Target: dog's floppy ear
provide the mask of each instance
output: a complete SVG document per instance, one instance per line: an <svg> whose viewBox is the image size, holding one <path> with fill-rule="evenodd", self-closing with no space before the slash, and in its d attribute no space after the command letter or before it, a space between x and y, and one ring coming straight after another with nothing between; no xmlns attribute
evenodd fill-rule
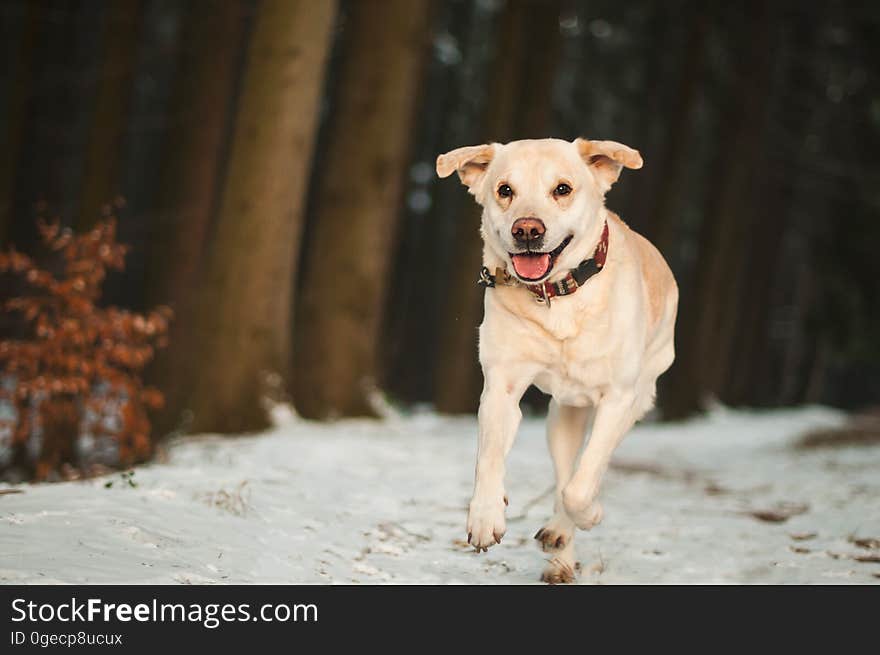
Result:
<svg viewBox="0 0 880 655"><path fill-rule="evenodd" d="M495 153L495 144L482 144L482 145L462 147L438 156L436 163L436 170L439 177L444 178L456 171L462 183L469 187L470 193L475 193L474 187L483 177Z"/></svg>
<svg viewBox="0 0 880 655"><path fill-rule="evenodd" d="M603 191L607 191L618 178L623 167L638 169L642 167L643 163L642 157L638 151L623 144L612 141L597 141L578 138L574 142L581 156L593 172Z"/></svg>

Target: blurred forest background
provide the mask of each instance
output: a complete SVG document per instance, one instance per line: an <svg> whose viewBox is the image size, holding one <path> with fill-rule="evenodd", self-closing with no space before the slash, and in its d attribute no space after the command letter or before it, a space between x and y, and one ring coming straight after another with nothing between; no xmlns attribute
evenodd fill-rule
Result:
<svg viewBox="0 0 880 655"><path fill-rule="evenodd" d="M880 4L868 2L745 2L564 0L4 0L0 4L0 241L30 255L40 253L35 216L55 217L75 232L87 231L110 213L118 217L118 241L130 245L124 271L108 275L101 304L144 312L160 304L174 308L168 343L144 374L167 398L153 428L154 437L177 431L243 432L268 424L262 397L289 398L301 415L315 419L382 414L383 407L428 404L445 413L475 412L482 382L476 359L476 328L481 319L479 211L462 187L433 174L436 155L461 145L545 136L614 139L639 149L646 162L642 171L625 173L608 198L608 205L661 248L681 287L676 364L661 380L659 403L664 418L689 417L714 399L731 406L777 406L816 402L857 409L880 399L880 160ZM26 327L15 312L1 314L2 337L26 337ZM3 276L3 298L23 293L23 284ZM531 392L525 402L542 411L545 400Z"/></svg>

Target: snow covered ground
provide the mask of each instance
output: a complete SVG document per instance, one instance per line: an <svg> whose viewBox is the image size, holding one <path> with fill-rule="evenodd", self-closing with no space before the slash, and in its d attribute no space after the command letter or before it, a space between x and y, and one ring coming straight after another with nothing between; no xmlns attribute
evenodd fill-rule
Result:
<svg viewBox="0 0 880 655"><path fill-rule="evenodd" d="M551 513L551 466L543 435L543 419L525 420L508 465L508 531L503 543L478 556L462 541L474 462L476 421L425 414L380 422L358 421L316 424L281 415L277 428L261 435L231 439L207 436L187 438L169 445L167 461L136 469L131 484L118 474L88 481L19 487L24 493L0 493L0 583L537 583L544 559L531 537ZM583 583L879 583L878 550L852 539L880 537L880 447L798 450L792 446L804 429L841 424L843 416L823 407L758 413L717 410L709 416L678 425L639 425L619 449L602 491L605 521L590 533L577 533Z"/></svg>

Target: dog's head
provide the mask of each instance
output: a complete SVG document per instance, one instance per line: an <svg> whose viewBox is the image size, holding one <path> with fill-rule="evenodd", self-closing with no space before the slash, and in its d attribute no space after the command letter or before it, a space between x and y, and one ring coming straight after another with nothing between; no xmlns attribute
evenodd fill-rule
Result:
<svg viewBox="0 0 880 655"><path fill-rule="evenodd" d="M592 141L578 138L573 143L556 139L528 140L463 147L438 156L436 167L438 175L444 178L456 172L483 209L482 232L486 247L522 281L532 283L545 280L555 272L573 268L590 255L588 250L596 245L587 241L598 235L598 224L605 194L617 179L623 167L638 169L643 165L638 151L613 141Z"/></svg>

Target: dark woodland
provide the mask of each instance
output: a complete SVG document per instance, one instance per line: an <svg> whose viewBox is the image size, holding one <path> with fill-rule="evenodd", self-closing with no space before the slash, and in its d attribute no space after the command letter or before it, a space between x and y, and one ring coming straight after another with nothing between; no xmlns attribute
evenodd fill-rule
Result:
<svg viewBox="0 0 880 655"><path fill-rule="evenodd" d="M657 420L683 420L714 405L763 408L817 403L856 411L879 403L880 388L880 158L880 7L871 2L740 2L565 0L1 0L0 5L0 302L0 382L0 472L50 480L99 461L111 467L143 460L163 436L189 432L242 433L268 426L267 401L285 400L309 420L380 415L388 404L404 412L424 404L444 413L475 413L482 383L476 355L476 328L481 320L479 210L460 186L433 173L436 155L461 145L541 137L614 139L640 150L646 166L624 174L607 198L609 207L658 246L675 273L681 292L674 367L659 381ZM60 328L77 292L91 303L75 316L92 330L85 346L56 345L80 372L47 397L34 380L66 379L42 343L38 325ZM61 287L76 256L102 268L84 292ZM112 427L90 428L86 419L120 404L135 414ZM111 331L118 347L108 361L101 353L101 331ZM547 401L533 389L523 403L542 413ZM116 445L95 455L102 436Z"/></svg>

